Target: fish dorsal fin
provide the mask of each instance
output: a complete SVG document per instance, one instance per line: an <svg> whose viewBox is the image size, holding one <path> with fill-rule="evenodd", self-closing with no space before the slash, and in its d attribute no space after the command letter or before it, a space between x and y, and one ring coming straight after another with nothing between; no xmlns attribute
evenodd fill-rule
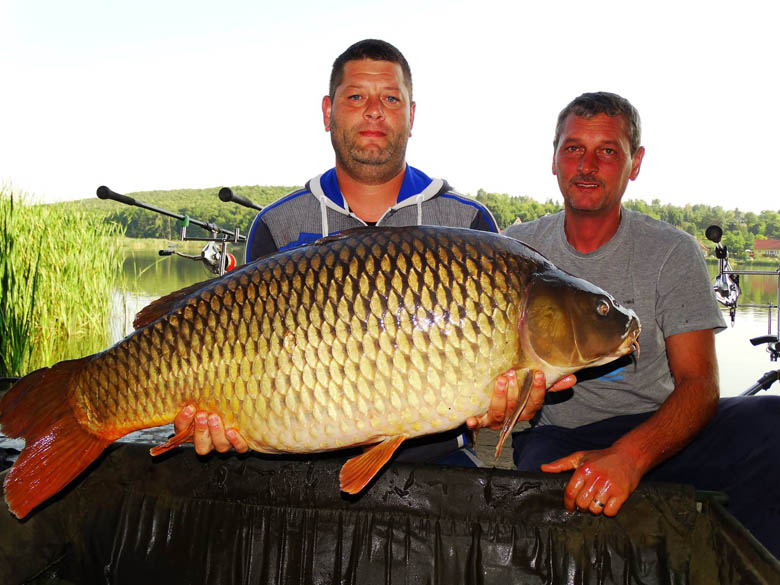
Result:
<svg viewBox="0 0 780 585"><path fill-rule="evenodd" d="M369 232L373 232L391 230L399 228L390 228L370 226L359 226L355 227L349 228L337 233L324 236L308 244L312 246L316 246L329 243L331 242L345 239L352 235Z"/></svg>
<svg viewBox="0 0 780 585"><path fill-rule="evenodd" d="M340 472L340 485L341 491L352 494L360 492L389 460L397 449L408 436L405 435L390 437L368 449L364 453L349 460L344 464Z"/></svg>
<svg viewBox="0 0 780 585"><path fill-rule="evenodd" d="M505 421L498 440L495 457L498 459L504 443L511 432L518 419L528 402L533 378L531 369L523 369L517 370L518 378L522 375L523 379L519 389L516 405L514 411Z"/></svg>
<svg viewBox="0 0 780 585"><path fill-rule="evenodd" d="M154 301L139 311L136 315L133 323L134 329L139 329L148 325L164 315L171 311L175 304L193 293L213 283L213 280L206 280L173 292Z"/></svg>

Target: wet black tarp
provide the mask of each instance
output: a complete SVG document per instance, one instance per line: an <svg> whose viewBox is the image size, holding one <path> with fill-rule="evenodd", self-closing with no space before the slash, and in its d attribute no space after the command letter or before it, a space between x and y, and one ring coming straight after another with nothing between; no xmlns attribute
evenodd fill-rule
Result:
<svg viewBox="0 0 780 585"><path fill-rule="evenodd" d="M152 460L145 445L114 447L66 490L20 523L2 506L0 513L0 583L149 584L443 584L499 584L704 583L709 584L780 583L780 565L716 503L697 504L692 487L643 483L613 519L564 511L561 501L566 478L493 469L470 469L404 464L392 464L360 497L346 497L338 490L338 473L344 457L293 460L253 456L198 458L189 448Z"/></svg>

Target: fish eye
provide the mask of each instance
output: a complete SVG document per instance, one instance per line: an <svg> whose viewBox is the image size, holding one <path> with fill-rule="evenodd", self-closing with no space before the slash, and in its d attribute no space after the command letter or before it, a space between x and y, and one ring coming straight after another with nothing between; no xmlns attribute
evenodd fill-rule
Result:
<svg viewBox="0 0 780 585"><path fill-rule="evenodd" d="M610 307L608 302L604 300L600 300L597 304L596 308L596 312L602 317L607 316L610 310Z"/></svg>

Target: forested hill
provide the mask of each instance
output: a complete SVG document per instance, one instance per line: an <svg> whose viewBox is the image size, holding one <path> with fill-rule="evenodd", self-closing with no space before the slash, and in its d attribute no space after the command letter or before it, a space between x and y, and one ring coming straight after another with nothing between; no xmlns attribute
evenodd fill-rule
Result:
<svg viewBox="0 0 780 585"><path fill-rule="evenodd" d="M648 203L641 200L624 201L625 206L665 221L693 235L704 243L704 231L710 224L720 225L724 231L724 241L733 256L738 257L743 250L753 248L755 239L780 239L780 210L757 213L726 210L719 206L714 207L701 204L681 206L662 205L658 199ZM216 224L230 230L238 227L245 234L257 211L232 203L224 203L218 197L219 186L213 188L129 193L125 194L150 205ZM96 198L60 204L66 206L77 206L103 215L106 221L119 223L125 227L127 236L137 238L162 238L175 239L178 234L177 220L150 211ZM486 192L479 189L476 199L486 204L496 218L502 229L519 219L524 222L561 210L561 203L550 200L542 203L530 197ZM296 188L281 186L232 186L232 190L259 205L264 206ZM196 229L190 235L196 235Z"/></svg>

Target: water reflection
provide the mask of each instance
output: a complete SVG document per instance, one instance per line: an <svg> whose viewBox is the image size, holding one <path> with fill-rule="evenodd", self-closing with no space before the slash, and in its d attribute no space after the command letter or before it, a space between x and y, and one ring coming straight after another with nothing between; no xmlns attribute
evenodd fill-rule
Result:
<svg viewBox="0 0 780 585"><path fill-rule="evenodd" d="M156 299L197 282L203 281L214 276L200 263L177 257L161 257L155 250L128 250L123 265L125 280L121 289L116 289L112 296L111 342L114 343L133 331L132 323L136 314L144 307Z"/></svg>
<svg viewBox="0 0 780 585"><path fill-rule="evenodd" d="M780 369L780 362L771 362L765 346L754 347L748 339L768 334L768 311L752 308L738 308L734 324L730 324L727 310L722 311L724 318L729 326L723 331L716 335L716 351L719 363L721 396L733 396L739 394L755 382L767 371ZM768 393L780 396L780 383L775 383ZM773 310L772 334L776 334L776 312ZM765 390L758 394L767 394Z"/></svg>

